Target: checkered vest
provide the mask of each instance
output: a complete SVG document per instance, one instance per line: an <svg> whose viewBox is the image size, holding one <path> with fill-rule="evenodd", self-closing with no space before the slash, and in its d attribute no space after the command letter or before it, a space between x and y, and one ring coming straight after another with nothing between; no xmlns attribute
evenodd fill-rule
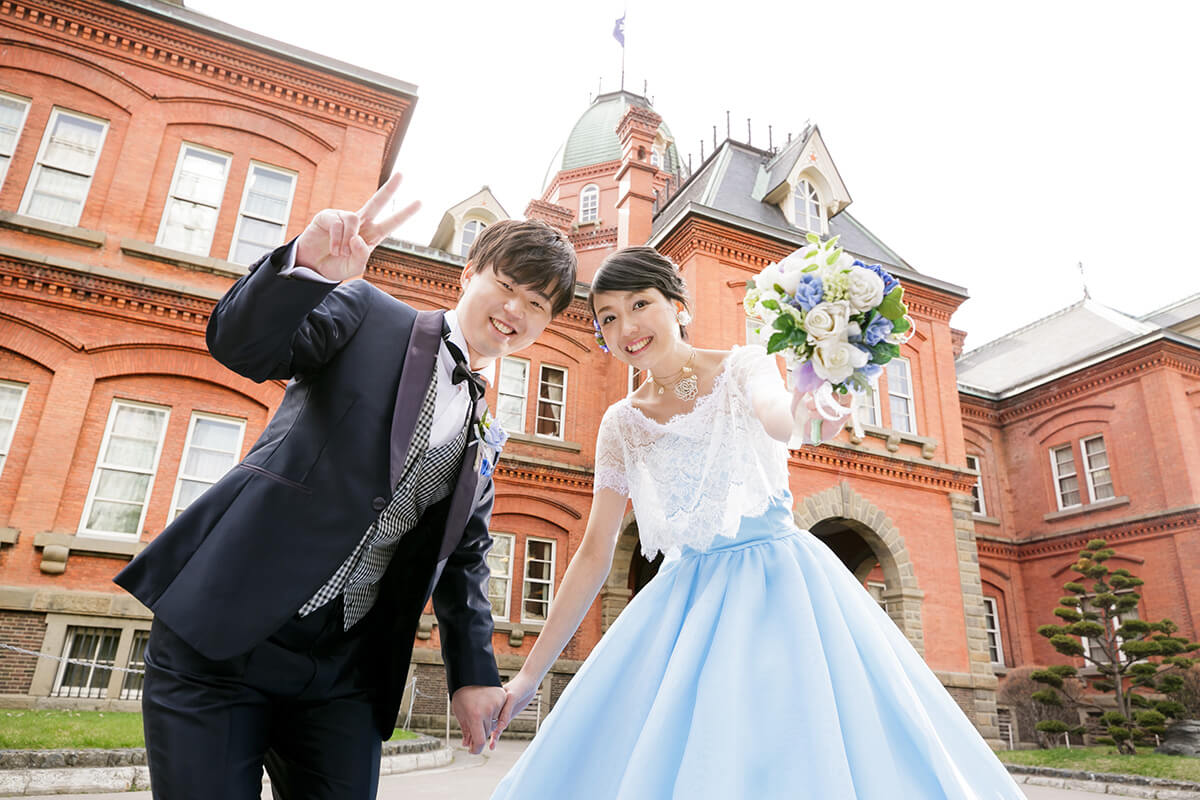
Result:
<svg viewBox="0 0 1200 800"><path fill-rule="evenodd" d="M437 379L431 381L422 404L403 468L390 502L369 528L350 555L330 578L298 612L302 618L340 595L344 595L344 629L348 630L370 611L378 595L379 584L402 537L414 528L426 509L449 495L464 452L469 426L466 421L457 436L446 444L430 449L428 443L435 407Z"/></svg>

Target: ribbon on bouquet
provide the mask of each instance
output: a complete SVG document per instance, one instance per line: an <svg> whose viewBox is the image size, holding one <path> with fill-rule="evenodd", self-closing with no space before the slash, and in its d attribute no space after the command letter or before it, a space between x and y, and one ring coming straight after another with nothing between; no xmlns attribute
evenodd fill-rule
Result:
<svg viewBox="0 0 1200 800"><path fill-rule="evenodd" d="M806 444L817 445L830 441L849 423L857 437L862 437L863 433L858 413L864 402L865 393L852 389L845 394L837 394L828 381L813 378L810 365L804 364L797 367L789 373L791 388L798 398L793 415L794 425L789 447L795 449ZM848 398L849 404L844 403L843 398Z"/></svg>

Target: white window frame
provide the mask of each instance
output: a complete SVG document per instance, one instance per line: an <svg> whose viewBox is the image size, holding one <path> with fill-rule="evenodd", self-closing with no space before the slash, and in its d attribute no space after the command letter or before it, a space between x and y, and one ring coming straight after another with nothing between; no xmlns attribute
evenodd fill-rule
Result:
<svg viewBox="0 0 1200 800"><path fill-rule="evenodd" d="M531 371L531 362L526 359L510 356L506 356L501 359L499 376L497 382L497 415L498 417L501 397L516 398L520 400L521 411L520 416L520 426L508 430L508 432L525 433L528 405L529 380ZM524 383L520 396L502 391L503 382L500 378L504 375L505 365L511 362L524 365Z"/></svg>
<svg viewBox="0 0 1200 800"><path fill-rule="evenodd" d="M982 480L981 457L968 454L966 457L966 463L967 467L974 470L979 473L976 479L975 487L975 506L974 513L981 516L986 516L986 505Z"/></svg>
<svg viewBox="0 0 1200 800"><path fill-rule="evenodd" d="M595 183L586 185L580 192L579 199L580 206L579 219L580 224L593 223L599 221L599 197L600 193L599 186Z"/></svg>
<svg viewBox="0 0 1200 800"><path fill-rule="evenodd" d="M539 365L539 376L535 408L535 417L534 434L541 438L552 439L560 442L565 439L566 417L566 408L568 393L569 370L565 367L544 363ZM556 401L548 399L543 400L541 393L541 388L544 382L544 374L547 369L557 370L562 372L562 401ZM539 422L544 419L552 422L552 418L540 416L540 404L543 402L560 407L559 431L558 435L548 434L539 432Z"/></svg>
<svg viewBox="0 0 1200 800"><path fill-rule="evenodd" d="M896 391L892 384L891 376L888 374L889 421L891 429L900 432L916 435L919 429L916 413L915 390L915 379L911 363L908 358L898 356L890 360L884 368L885 372L892 362L902 362L905 366L910 393L906 395ZM891 402L893 397L906 399L908 406L908 412L910 427L906 429L899 428L892 413Z"/></svg>
<svg viewBox="0 0 1200 800"><path fill-rule="evenodd" d="M24 403L28 395L28 384L11 381L0 380L0 387L5 387L15 389L20 393L17 404L15 415L12 420L7 440L0 440L0 477L2 477L4 468L7 464L8 458L23 409Z"/></svg>
<svg viewBox="0 0 1200 800"><path fill-rule="evenodd" d="M1132 610L1132 615L1128 611L1123 617L1120 613L1113 616L1114 630L1118 629L1129 619L1140 619L1140 605ZM1100 647L1099 641L1089 637L1079 637L1087 655L1095 659L1093 652L1093 642L1098 651ZM1116 651L1116 656L1120 663L1128 662L1129 656L1120 649L1125 640L1119 635L1115 637ZM1080 609L1090 608L1088 602L1094 595L1085 595L1080 597ZM1130 592L1115 593L1119 596ZM1094 667L1089 662L1088 667Z"/></svg>
<svg viewBox="0 0 1200 800"><path fill-rule="evenodd" d="M88 688L86 692L62 694L62 684L68 670L80 668L80 664L71 664L64 660L60 662L50 696L101 699L108 697L108 686L116 665L116 659L120 654L120 646L122 635L122 629L102 626L83 626L73 625L68 627L62 650L62 658L76 658L70 655L77 636L95 632L102 632L105 637L112 635L116 640L112 661L97 661L100 641L97 642L97 653L90 656L90 667L88 668L86 684ZM97 669L108 670L109 674L102 687L92 687Z"/></svg>
<svg viewBox="0 0 1200 800"><path fill-rule="evenodd" d="M170 407L114 398L109 413L81 518L78 527L78 533L100 538L108 538L120 540L139 540L148 511L164 442L170 418ZM139 472L150 476L146 489L138 522L133 533L94 530L86 527L95 498L101 472L106 469L112 469L127 472ZM120 406L128 406L152 409L163 413L162 431L156 447L153 463L149 471L134 470L122 465L109 467L101 460L108 447L116 417Z"/></svg>
<svg viewBox="0 0 1200 800"><path fill-rule="evenodd" d="M207 245L202 252L182 251L204 256L209 256L212 250L212 245L216 229L219 225L220 212L228 184L228 180L233 158L232 154L191 142L183 141L180 147L177 160L166 198L156 238L156 244L162 246L170 246L164 243L166 227L173 201L176 196L177 184L186 152L190 148L224 158L226 163L224 178L221 191L221 199L215 208L214 226L209 236ZM181 200L185 202L193 202L186 200Z"/></svg>
<svg viewBox="0 0 1200 800"><path fill-rule="evenodd" d="M812 182L804 178L799 178L793 188L793 217L796 226L808 232L822 234L824 230L823 223L823 214L819 192Z"/></svg>
<svg viewBox="0 0 1200 800"><path fill-rule="evenodd" d="M73 117L101 125L102 129L96 149L95 158L87 175L87 184L77 216L72 221L53 220L49 221L70 226L77 226L90 194L90 190L106 139L110 124L108 120L55 106L52 111L46 126L34 165L20 205L20 213L28 215L37 184L42 172L47 168L78 175L85 174L43 164L52 132L58 119L62 116Z"/></svg>
<svg viewBox="0 0 1200 800"><path fill-rule="evenodd" d="M126 668L132 671L124 674L119 696L121 700L142 700L144 684L144 674L139 674L131 670L145 670L145 654L148 644L150 629L134 629L132 633L129 653L126 659ZM141 653L138 652L139 641L141 645Z"/></svg>
<svg viewBox="0 0 1200 800"><path fill-rule="evenodd" d="M474 243L489 225L484 221L476 218L472 218L465 221L459 239L459 255L463 258L467 258ZM472 238L469 243L465 241L468 226L475 225Z"/></svg>
<svg viewBox="0 0 1200 800"><path fill-rule="evenodd" d="M1070 508L1076 508L1081 506L1083 496L1079 481L1078 467L1075 461L1074 444L1069 442L1064 445L1052 447L1048 451L1054 484L1054 491L1058 510L1064 510ZM1076 492L1079 496L1079 502L1069 505L1064 504L1063 496L1062 481L1071 477L1076 478ZM1060 474L1056 453L1064 449L1068 450L1071 454L1071 464L1074 472L1069 475Z"/></svg>
<svg viewBox="0 0 1200 800"><path fill-rule="evenodd" d="M283 244L286 239L287 227L298 182L298 172L252 160L248 166L234 232L229 251L229 261L236 263L235 258L240 239L244 218L249 218L263 222L280 225L280 236L276 246ZM282 219L274 219L247 213L246 205L249 198L253 175L256 168L290 178L290 189Z"/></svg>
<svg viewBox="0 0 1200 800"><path fill-rule="evenodd" d="M493 610L493 619L508 621L511 615L511 608L513 565L515 554L516 535L508 533L491 532L492 540L498 541L503 538L509 542L509 552L507 557L506 572L502 574L494 573L492 562L488 562L490 575L489 576L488 593L489 603L492 599L491 580L504 580L506 588L504 595L504 610L502 614L496 614ZM492 557L490 549L488 559Z"/></svg>
<svg viewBox="0 0 1200 800"><path fill-rule="evenodd" d="M875 581L867 581L864 586L877 604L886 611L888 606L883 596L887 588L886 583Z"/></svg>
<svg viewBox="0 0 1200 800"><path fill-rule="evenodd" d="M174 520L184 509L178 508L178 504L183 482L206 483L211 486L217 481L185 474L185 468L189 451L193 445L194 434L198 420L205 419L227 424L232 424L238 426L238 436L236 448L233 454L234 460L231 468L238 463L243 449L246 419L214 414L206 412L194 411L190 418L184 447L181 455L171 502L168 511L168 523Z"/></svg>
<svg viewBox="0 0 1200 800"><path fill-rule="evenodd" d="M989 659L991 664L1001 666L1005 664L1004 648L999 623L998 603L995 597L983 596L983 600L985 608L985 632L992 638L989 642ZM992 645L990 641L994 641L995 658L991 657ZM990 617L991 625L987 624Z"/></svg>
<svg viewBox="0 0 1200 800"><path fill-rule="evenodd" d="M527 587L531 584L547 585L546 618L548 618L554 597L556 570L557 541L548 537L526 537L524 550L522 587L521 598L521 618L523 623L543 624L546 620L527 617L526 612L526 603L530 601L537 602L527 594ZM529 577L530 551L530 546L532 542L546 543L550 544L550 576L549 580Z"/></svg>
<svg viewBox="0 0 1200 800"><path fill-rule="evenodd" d="M1112 459L1108 452L1107 444L1104 440L1103 434L1098 434L1080 439L1080 452L1084 468L1088 490L1089 502L1094 503L1111 499L1116 496L1114 484L1112 477ZM1107 464L1102 467L1093 467L1087 449L1087 443L1099 439L1103 445ZM1097 498L1094 477L1094 472L1106 469L1109 473L1109 485L1112 495L1105 498Z"/></svg>
<svg viewBox="0 0 1200 800"><path fill-rule="evenodd" d="M7 159L0 171L0 189L2 189L14 156L22 135L24 127L27 120L32 103L31 98L0 91L0 97L16 102L24 106L20 119L15 128L12 150L7 153L0 151L0 157Z"/></svg>

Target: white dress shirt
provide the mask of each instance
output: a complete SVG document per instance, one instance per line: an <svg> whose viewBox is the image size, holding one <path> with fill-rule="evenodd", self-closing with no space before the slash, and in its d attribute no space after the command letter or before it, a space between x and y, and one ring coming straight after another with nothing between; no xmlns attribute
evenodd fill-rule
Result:
<svg viewBox="0 0 1200 800"><path fill-rule="evenodd" d="M467 381L453 384L454 359L445 343L441 339L435 370L437 382L434 416L431 426L428 447L432 448L448 443L458 434L470 408L470 394ZM335 283L309 268L294 264L296 247L294 241L285 253L285 265L279 271L279 276L328 283ZM456 309L446 311L445 320L450 332L450 338L464 354L468 353L467 343L457 319ZM491 362L478 372L490 385L494 381L495 363ZM468 441L474 438L469 435Z"/></svg>

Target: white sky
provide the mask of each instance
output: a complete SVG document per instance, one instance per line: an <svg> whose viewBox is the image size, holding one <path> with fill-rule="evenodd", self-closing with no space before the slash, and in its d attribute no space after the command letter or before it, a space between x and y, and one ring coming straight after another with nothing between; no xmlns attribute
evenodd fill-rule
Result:
<svg viewBox="0 0 1200 800"><path fill-rule="evenodd" d="M244 28L417 84L419 101L397 165L406 176L404 198L420 198L425 208L396 235L427 244L443 212L487 183L511 216L521 217L529 199L539 195L549 162L603 79L603 91L618 89L621 52L611 33L615 19L626 11L626 88L641 93L644 79L682 154L698 166L700 138L710 154L714 123L723 139L729 109L734 139L745 140L747 116L753 119L753 144L766 145L768 123L778 144L811 120L819 125L852 198L851 213L922 273L964 286L971 296L951 322L968 332L969 349L1076 301L1083 295L1077 263L1083 261L1093 299L1136 315L1200 291L1200 259L1191 241L1200 213L1200 132L1198 103L1200 5L1190 0L953 2L651 2L647 0L386 3L349 0L312 6L308 14L285 13L283 4L224 0L186 0L188 7Z"/></svg>

